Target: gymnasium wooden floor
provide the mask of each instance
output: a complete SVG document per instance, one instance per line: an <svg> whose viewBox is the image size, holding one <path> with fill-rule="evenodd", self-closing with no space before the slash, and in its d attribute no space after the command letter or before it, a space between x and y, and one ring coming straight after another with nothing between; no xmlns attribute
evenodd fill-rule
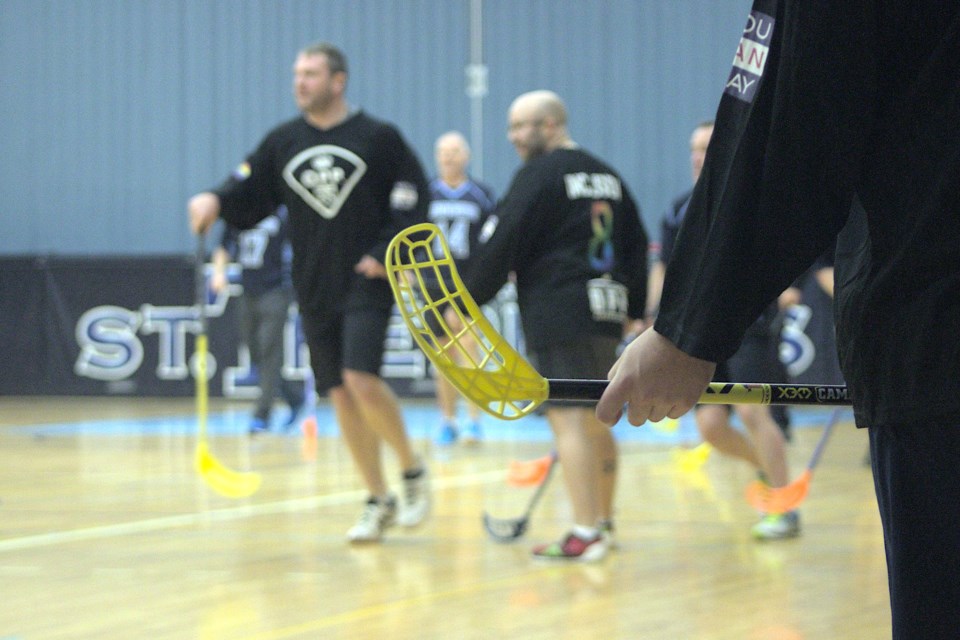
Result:
<svg viewBox="0 0 960 640"><path fill-rule="evenodd" d="M0 639L254 639L307 638L356 639L565 638L721 640L878 639L891 635L883 545L869 468L862 466L867 436L845 421L835 430L803 508L804 535L794 540L757 543L748 534L756 516L742 494L752 475L745 466L712 454L700 468L683 469L675 459L682 446L696 445L688 417L674 433L617 425L622 454L617 517L619 548L599 564L547 564L530 559L529 546L558 537L571 517L557 477L534 513L529 531L519 542L505 545L490 541L480 523L484 509L499 518L520 516L531 492L505 483L508 462L542 457L551 447L545 424L537 417L514 423L484 422L487 438L480 447L439 450L429 442L437 415L430 405L409 403L404 406L411 430L432 468L435 510L428 523L415 530L392 529L383 544L358 547L345 544L344 533L358 515L364 495L343 446L333 434L329 409L320 406L320 436L310 441L297 432L249 438L243 434L249 405L216 400L211 404L211 451L226 466L263 472L264 486L250 498L231 500L212 493L192 469L196 427L191 400L38 398L0 398ZM827 415L809 411L799 415L789 453L794 477L804 469ZM395 460L387 456L387 466L397 478Z"/></svg>

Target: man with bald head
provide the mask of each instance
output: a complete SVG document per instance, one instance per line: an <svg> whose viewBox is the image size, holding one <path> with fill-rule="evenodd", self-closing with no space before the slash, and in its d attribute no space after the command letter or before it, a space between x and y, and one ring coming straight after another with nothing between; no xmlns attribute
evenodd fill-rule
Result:
<svg viewBox="0 0 960 640"><path fill-rule="evenodd" d="M454 261L460 273L467 270L480 230L495 207L496 201L493 190L487 185L471 177L467 171L470 160L470 147L464 136L459 131L450 131L439 136L435 144L435 157L438 174L429 184L431 199L427 218L439 227L445 236ZM436 439L440 446L451 446L462 436L463 443L472 444L480 442L481 434L479 409L474 403L467 403L468 420L461 432L458 424L457 411L458 391L442 376L436 376L436 395L442 419ZM434 248L438 255L441 250L438 246Z"/></svg>
<svg viewBox="0 0 960 640"><path fill-rule="evenodd" d="M507 192L481 234L473 265L464 278L467 288L481 304L491 299L514 271L528 356L539 372L547 378L603 378L615 359L616 346L642 316L645 302L647 270L646 261L647 237L634 199L614 168L577 146L567 130L567 109L555 93L541 90L523 94L514 100L508 112L508 138L523 161ZM616 446L609 428L596 419L590 406L546 404L545 412L553 433L574 515L571 529L556 543L537 546L532 552L536 558L594 561L604 558L611 545L613 499L617 461Z"/></svg>

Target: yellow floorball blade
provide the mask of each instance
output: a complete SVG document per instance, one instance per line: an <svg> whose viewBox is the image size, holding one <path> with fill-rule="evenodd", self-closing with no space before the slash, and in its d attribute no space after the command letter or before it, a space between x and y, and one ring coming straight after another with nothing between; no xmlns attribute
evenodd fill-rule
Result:
<svg viewBox="0 0 960 640"><path fill-rule="evenodd" d="M261 474L254 472L240 472L227 468L212 455L206 442L199 442L196 448L194 461L196 470L209 487L221 495L231 498L240 498L250 496L258 490L262 481Z"/></svg>
<svg viewBox="0 0 960 640"><path fill-rule="evenodd" d="M679 420L672 418L663 418L665 419L655 422L646 423L657 431L664 433L673 433L677 431L679 427Z"/></svg>
<svg viewBox="0 0 960 640"><path fill-rule="evenodd" d="M682 471L694 471L702 467L708 458L712 450L711 444L703 442L692 449L676 451L674 453L674 459Z"/></svg>
<svg viewBox="0 0 960 640"><path fill-rule="evenodd" d="M463 285L440 229L434 224L418 224L403 230L390 242L386 257L387 274L400 314L418 345L437 369L466 397L489 414L502 419L517 419L529 414L548 397L549 383L496 331ZM479 353L469 346L468 337L480 347Z"/></svg>

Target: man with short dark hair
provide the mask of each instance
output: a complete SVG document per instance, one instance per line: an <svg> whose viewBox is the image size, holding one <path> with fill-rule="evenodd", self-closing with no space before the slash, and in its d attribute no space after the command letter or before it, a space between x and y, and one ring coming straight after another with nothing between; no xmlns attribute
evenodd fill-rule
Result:
<svg viewBox="0 0 960 640"><path fill-rule="evenodd" d="M248 228L282 203L289 209L293 250L293 277L318 394L329 393L343 437L370 495L358 523L346 533L351 542L379 541L385 529L397 522L408 527L418 525L429 512L430 500L426 467L412 449L396 397L380 376L385 333L394 303L383 264L387 243L401 228L424 220L429 199L426 179L418 159L394 126L371 117L346 103L347 67L345 56L331 44L321 43L300 50L293 67L293 94L302 115L273 129L220 188L194 196L188 204L191 228L201 234L220 216L240 228ZM380 444L385 443L394 451L403 471L404 499L400 509L383 476Z"/></svg>

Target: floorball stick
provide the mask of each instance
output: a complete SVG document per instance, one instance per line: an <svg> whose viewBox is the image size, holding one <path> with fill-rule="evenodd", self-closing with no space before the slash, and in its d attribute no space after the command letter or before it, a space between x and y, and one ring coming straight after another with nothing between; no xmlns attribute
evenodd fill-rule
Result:
<svg viewBox="0 0 960 640"><path fill-rule="evenodd" d="M534 486L542 483L552 467L558 456L555 450L548 454L535 459L522 461L516 460L511 461L508 470L507 479L508 483L514 486Z"/></svg>
<svg viewBox="0 0 960 640"><path fill-rule="evenodd" d="M195 451L194 462L196 470L209 487L222 495L232 498L246 497L257 491L261 483L261 475L254 472L240 472L227 468L211 453L207 439L208 395L208 378L207 361L208 351L206 311L207 291L206 277L204 272L205 258L204 235L198 235L195 262L196 302L199 326L195 341L196 385L196 409L198 425L198 434Z"/></svg>
<svg viewBox="0 0 960 640"><path fill-rule="evenodd" d="M797 508L803 501L808 494L814 470L820 459L831 434L839 418L841 410L835 409L827 422L806 468L798 478L784 487L774 488L759 480L750 483L746 489L746 496L749 503L760 512L767 514L782 514Z"/></svg>
<svg viewBox="0 0 960 640"><path fill-rule="evenodd" d="M503 419L518 419L528 415L546 400L599 400L608 383L604 380L561 380L544 378L498 333L465 288L455 266L443 235L435 224L424 223L409 227L398 234L388 246L385 267L398 309L413 338L438 370L467 398L491 415ZM716 382L709 385L698 402L708 404L737 404L850 405L850 400L846 386ZM480 348L477 352L465 345L465 336L470 336ZM456 314L455 330L445 319L445 314Z"/></svg>
<svg viewBox="0 0 960 640"><path fill-rule="evenodd" d="M542 481L533 494L524 512L520 517L509 519L494 518L485 511L482 516L484 528L491 537L498 542L506 543L514 541L523 536L528 527L531 515L547 487L551 478L558 459L555 454L550 457L550 462Z"/></svg>

